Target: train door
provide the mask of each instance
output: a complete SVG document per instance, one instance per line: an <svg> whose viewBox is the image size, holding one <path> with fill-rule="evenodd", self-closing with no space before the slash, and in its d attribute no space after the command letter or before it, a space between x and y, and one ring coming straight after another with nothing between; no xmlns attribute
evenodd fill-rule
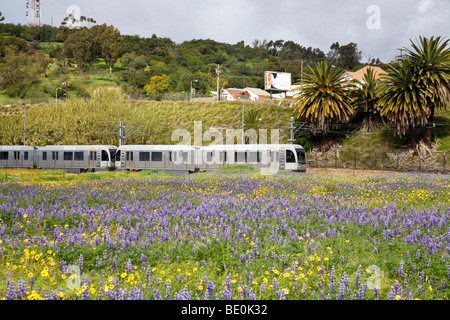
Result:
<svg viewBox="0 0 450 320"><path fill-rule="evenodd" d="M129 169L133 169L134 153L133 151L127 151L125 155L125 152L121 152L123 153L122 156L124 157L125 163L125 168L129 170Z"/></svg>

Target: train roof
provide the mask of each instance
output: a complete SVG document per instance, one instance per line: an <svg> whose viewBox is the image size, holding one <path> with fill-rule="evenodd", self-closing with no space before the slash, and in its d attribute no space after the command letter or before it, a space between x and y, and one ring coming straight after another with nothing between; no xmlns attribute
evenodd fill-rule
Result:
<svg viewBox="0 0 450 320"><path fill-rule="evenodd" d="M303 149L304 148L300 145L288 144L242 144L226 145L222 145L218 144L220 145L212 145L201 147L205 150L241 150L245 151L256 150L278 150L281 148L286 148L290 149L295 148Z"/></svg>
<svg viewBox="0 0 450 320"><path fill-rule="evenodd" d="M108 145L48 145L44 147L38 147L38 150L89 150L93 150L112 149L117 149L117 147L116 146Z"/></svg>
<svg viewBox="0 0 450 320"><path fill-rule="evenodd" d="M5 151L23 151L21 150L27 151L34 150L34 147L28 146L10 145L2 145L4 146L0 146L0 150Z"/></svg>
<svg viewBox="0 0 450 320"><path fill-rule="evenodd" d="M123 145L118 148L118 149L128 151L126 150L135 151L170 151L189 150L195 150L195 146L185 145Z"/></svg>

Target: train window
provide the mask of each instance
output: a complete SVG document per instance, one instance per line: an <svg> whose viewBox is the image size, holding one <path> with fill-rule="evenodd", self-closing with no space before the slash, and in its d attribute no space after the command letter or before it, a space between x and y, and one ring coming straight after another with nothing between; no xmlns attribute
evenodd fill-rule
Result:
<svg viewBox="0 0 450 320"><path fill-rule="evenodd" d="M172 162L172 152L169 152L169 161Z"/></svg>
<svg viewBox="0 0 450 320"><path fill-rule="evenodd" d="M241 162L239 163L246 162L247 162L247 152L235 152L235 162Z"/></svg>
<svg viewBox="0 0 450 320"><path fill-rule="evenodd" d="M126 155L126 160L129 161L133 161L134 157L133 159L133 154L135 153L131 152L127 152Z"/></svg>
<svg viewBox="0 0 450 320"><path fill-rule="evenodd" d="M42 159L43 161L47 161L47 152L44 151L42 154Z"/></svg>
<svg viewBox="0 0 450 320"><path fill-rule="evenodd" d="M185 163L185 165L188 161L188 152L182 152L183 163Z"/></svg>
<svg viewBox="0 0 450 320"><path fill-rule="evenodd" d="M213 152L207 152L207 162L212 162L213 154Z"/></svg>
<svg viewBox="0 0 450 320"><path fill-rule="evenodd" d="M297 154L298 162L300 164L306 164L306 155L304 149L295 149Z"/></svg>
<svg viewBox="0 0 450 320"><path fill-rule="evenodd" d="M249 156L250 158L250 162L253 163L260 163L261 161L261 152L250 152Z"/></svg>
<svg viewBox="0 0 450 320"><path fill-rule="evenodd" d="M152 152L151 159L151 161L160 162L162 161L162 152Z"/></svg>
<svg viewBox="0 0 450 320"><path fill-rule="evenodd" d="M24 152L24 160L28 160L28 152Z"/></svg>
<svg viewBox="0 0 450 320"><path fill-rule="evenodd" d="M109 155L107 151L103 150L102 149L101 156L101 161L110 161Z"/></svg>
<svg viewBox="0 0 450 320"><path fill-rule="evenodd" d="M65 152L64 151L63 156L64 161L72 161L73 159L73 152Z"/></svg>
<svg viewBox="0 0 450 320"><path fill-rule="evenodd" d="M116 149L109 149L110 154L111 158L111 160L114 160L116 157Z"/></svg>
<svg viewBox="0 0 450 320"><path fill-rule="evenodd" d="M52 160L59 160L59 157L58 152L54 152L56 151L52 152Z"/></svg>
<svg viewBox="0 0 450 320"><path fill-rule="evenodd" d="M0 152L0 160L8 160L8 152Z"/></svg>
<svg viewBox="0 0 450 320"><path fill-rule="evenodd" d="M20 160L20 152L18 151L14 151L14 160Z"/></svg>
<svg viewBox="0 0 450 320"><path fill-rule="evenodd" d="M83 161L84 159L84 152L75 152L74 155L74 160L77 161Z"/></svg>
<svg viewBox="0 0 450 320"><path fill-rule="evenodd" d="M148 152L140 152L139 155L139 161L149 161L150 159L150 153Z"/></svg>
<svg viewBox="0 0 450 320"><path fill-rule="evenodd" d="M97 152L93 151L90 151L90 155L89 156L91 161L97 161Z"/></svg>
<svg viewBox="0 0 450 320"><path fill-rule="evenodd" d="M295 157L294 152L293 152L290 150L286 150L286 163L295 163L296 161Z"/></svg>
<svg viewBox="0 0 450 320"><path fill-rule="evenodd" d="M121 161L121 151L117 151L116 153L115 160L117 161Z"/></svg>

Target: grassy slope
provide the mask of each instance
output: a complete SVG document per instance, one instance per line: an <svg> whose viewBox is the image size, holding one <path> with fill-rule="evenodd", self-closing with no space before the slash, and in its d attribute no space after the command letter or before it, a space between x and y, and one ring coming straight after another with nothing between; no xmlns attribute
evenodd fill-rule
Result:
<svg viewBox="0 0 450 320"><path fill-rule="evenodd" d="M194 121L203 121L203 131L209 128L230 129L230 128L241 129L242 106L241 102L229 103L194 103L162 101L136 101L124 99L122 93L117 90L103 91L96 95L91 100L74 99L64 103L46 103L27 107L27 144L33 145L58 144L118 144L118 127L119 121L123 121L126 126L135 126L136 133L125 140L127 144L137 143L141 144L170 144L172 132L176 129L186 129L193 133L194 129ZM23 129L22 106L14 107L0 107L2 130L0 134L0 144L22 144ZM276 105L266 105L246 103L246 110L256 109L261 111L261 125L267 128L275 128L279 126L288 126L292 112L289 108ZM281 134L281 141L286 142L288 131L284 130Z"/></svg>

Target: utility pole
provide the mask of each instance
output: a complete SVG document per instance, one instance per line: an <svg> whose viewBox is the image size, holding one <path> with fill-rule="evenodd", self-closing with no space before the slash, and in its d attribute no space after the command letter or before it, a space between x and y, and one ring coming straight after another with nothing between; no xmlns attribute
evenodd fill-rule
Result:
<svg viewBox="0 0 450 320"><path fill-rule="evenodd" d="M134 71L133 76L133 98L134 100L136 98L135 94L136 96L136 71Z"/></svg>
<svg viewBox="0 0 450 320"><path fill-rule="evenodd" d="M120 121L119 128L119 146L120 146L125 144L124 140L125 142L125 129L123 125L123 123L124 122Z"/></svg>
<svg viewBox="0 0 450 320"><path fill-rule="evenodd" d="M243 92L240 93L242 97L243 106L242 104L242 141L241 139L242 144L245 144L244 133L244 116L245 108L245 104L244 100L245 102L244 96L245 98L245 93Z"/></svg>
<svg viewBox="0 0 450 320"><path fill-rule="evenodd" d="M402 60L403 58L403 50L405 49L401 48L398 48L396 49L400 51L400 55L396 57L399 58Z"/></svg>
<svg viewBox="0 0 450 320"><path fill-rule="evenodd" d="M26 104L23 104L24 108L24 116L23 114L24 122L24 132L23 141L24 147L26 144Z"/></svg>
<svg viewBox="0 0 450 320"><path fill-rule="evenodd" d="M290 139L288 139L288 143L289 142L292 144L294 144L295 141L294 136L294 128L295 130L294 121L294 117L291 117L290 120L290 127L288 128L290 131Z"/></svg>
<svg viewBox="0 0 450 320"><path fill-rule="evenodd" d="M219 86L220 72L220 66L218 63L216 71L217 77L217 102L221 101L220 100L220 90Z"/></svg>

